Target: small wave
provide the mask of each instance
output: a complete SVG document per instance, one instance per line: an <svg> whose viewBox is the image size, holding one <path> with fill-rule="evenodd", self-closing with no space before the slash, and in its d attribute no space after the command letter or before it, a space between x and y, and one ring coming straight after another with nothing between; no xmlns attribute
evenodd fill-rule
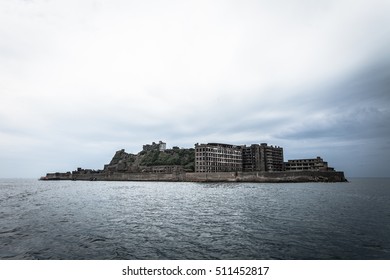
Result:
<svg viewBox="0 0 390 280"><path fill-rule="evenodd" d="M23 230L19 227L16 227L8 230L4 230L0 231L0 236L5 237L3 236L8 236L20 234L22 231Z"/></svg>
<svg viewBox="0 0 390 280"><path fill-rule="evenodd" d="M83 240L87 243L105 242L108 240L106 237L100 236L91 236L87 237Z"/></svg>

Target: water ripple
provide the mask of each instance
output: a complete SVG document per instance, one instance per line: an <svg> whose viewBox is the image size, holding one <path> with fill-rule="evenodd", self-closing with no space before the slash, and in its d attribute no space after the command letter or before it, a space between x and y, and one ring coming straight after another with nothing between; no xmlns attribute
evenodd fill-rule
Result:
<svg viewBox="0 0 390 280"><path fill-rule="evenodd" d="M388 203L390 196L389 181L357 181L346 184L285 184L215 183L211 184L150 182L39 182L30 180L0 181L0 215L2 222L0 233L1 259L386 259L390 258L390 207Z"/></svg>

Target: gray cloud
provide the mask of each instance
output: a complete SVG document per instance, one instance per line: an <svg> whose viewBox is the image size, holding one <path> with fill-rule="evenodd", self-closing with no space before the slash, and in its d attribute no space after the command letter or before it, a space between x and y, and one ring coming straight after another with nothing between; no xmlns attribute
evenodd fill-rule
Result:
<svg viewBox="0 0 390 280"><path fill-rule="evenodd" d="M389 119L390 112L388 108L390 88L389 84L390 74L390 66L384 67L382 65L374 71L367 71L332 86L318 89L318 94L314 88L312 94L316 95L316 98L301 102L302 105L291 103L299 110L306 106L305 118L295 127L294 131L288 131L279 135L279 137L289 138L290 137L304 138L333 137L339 136L345 138L349 138L358 137L362 138L385 137L389 135L389 129L385 122Z"/></svg>
<svg viewBox="0 0 390 280"><path fill-rule="evenodd" d="M388 46L390 42L390 4L380 1L315 1L232 1L144 1L137 3L126 1L5 1L0 4L0 123L0 177L31 176L37 177L48 171L73 169L78 166L101 168L117 149L125 148L130 152L138 152L144 143L162 139L172 146L192 147L194 143L218 141L241 144L265 142L285 147L286 158L321 155L337 168L346 170L348 176L388 176L390 170L383 164L389 156L389 99L390 63L388 59ZM362 147L377 147L373 152Z"/></svg>

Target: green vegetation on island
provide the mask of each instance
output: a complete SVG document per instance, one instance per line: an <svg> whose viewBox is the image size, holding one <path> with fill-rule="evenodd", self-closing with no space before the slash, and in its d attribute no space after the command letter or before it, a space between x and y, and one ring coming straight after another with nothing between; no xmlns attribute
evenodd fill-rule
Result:
<svg viewBox="0 0 390 280"><path fill-rule="evenodd" d="M175 147L171 149L167 149L163 151L155 150L142 151L137 154L131 154L127 153L123 150L117 151L109 164L104 167L105 171L130 172L141 172L162 170L162 167L173 168L176 170L181 170L189 172L194 172L195 168L195 150L192 148L187 149Z"/></svg>
<svg viewBox="0 0 390 280"><path fill-rule="evenodd" d="M181 149L174 147L173 149L169 149L164 151L143 151L139 153L142 158L139 165L146 166L153 166L172 165L176 165L181 166L185 169L190 169L194 171L195 154L194 149Z"/></svg>

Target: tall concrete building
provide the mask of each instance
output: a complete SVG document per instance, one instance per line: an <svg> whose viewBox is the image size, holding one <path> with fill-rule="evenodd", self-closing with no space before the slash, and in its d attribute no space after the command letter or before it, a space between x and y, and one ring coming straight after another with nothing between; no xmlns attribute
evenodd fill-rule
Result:
<svg viewBox="0 0 390 280"><path fill-rule="evenodd" d="M242 151L243 171L261 171L260 156L260 150L259 145L255 144L252 145L248 147L244 146L243 145Z"/></svg>
<svg viewBox="0 0 390 280"><path fill-rule="evenodd" d="M266 142L261 144L253 144L250 146L242 146L243 162L243 171L270 171L268 172L277 171L283 171L284 167L283 148L278 146L268 146Z"/></svg>
<svg viewBox="0 0 390 280"><path fill-rule="evenodd" d="M228 144L214 143L210 143L206 144L195 144L195 172L220 172L243 171L247 172L254 171L266 171L270 172L275 171L282 171L284 166L283 159L283 148L279 147L269 146L265 143L259 144L252 144L251 146L241 145L242 146Z"/></svg>

